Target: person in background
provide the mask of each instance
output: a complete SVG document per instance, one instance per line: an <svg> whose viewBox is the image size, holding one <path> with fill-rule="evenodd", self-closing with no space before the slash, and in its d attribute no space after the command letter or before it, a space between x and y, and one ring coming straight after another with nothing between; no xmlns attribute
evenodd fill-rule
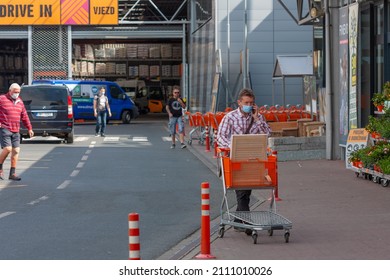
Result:
<svg viewBox="0 0 390 280"><path fill-rule="evenodd" d="M217 136L217 143L219 147L230 148L232 135L237 134L266 134L269 136L271 131L270 127L267 123L262 115L258 113L258 108L255 102L255 96L252 90L247 88L245 88L240 91L237 102L239 107L238 108L227 113L222 120L219 126ZM249 205L250 201L251 190L236 190L237 207L236 211L250 211ZM246 234L251 234L251 230L246 230ZM242 222L236 219L235 222ZM236 228L238 230L242 229Z"/></svg>
<svg viewBox="0 0 390 280"><path fill-rule="evenodd" d="M110 108L108 101L108 99L105 95L105 88L101 86L99 93L96 95L94 97L93 107L94 111L94 115L97 119L95 131L95 136L98 137L99 135L103 137L105 136L105 131L107 120L107 111L110 118L112 116Z"/></svg>
<svg viewBox="0 0 390 280"><path fill-rule="evenodd" d="M176 136L176 123L178 126L179 138L181 145L181 149L186 148L184 141L184 125L182 109L184 109L186 106L185 102L182 99L180 95L180 87L176 85L172 87L172 97L168 99L168 102L166 106L166 110L169 116L169 124L168 124L172 140L171 150L175 148Z"/></svg>
<svg viewBox="0 0 390 280"><path fill-rule="evenodd" d="M20 151L20 123L22 122L28 131L29 137L33 137L34 135L30 121L23 102L19 96L21 88L16 82L10 85L8 93L0 96L0 139L2 150L0 157L0 179L4 181L3 163L11 152L11 166L9 176L9 180L19 181L22 179L16 175L16 167Z"/></svg>

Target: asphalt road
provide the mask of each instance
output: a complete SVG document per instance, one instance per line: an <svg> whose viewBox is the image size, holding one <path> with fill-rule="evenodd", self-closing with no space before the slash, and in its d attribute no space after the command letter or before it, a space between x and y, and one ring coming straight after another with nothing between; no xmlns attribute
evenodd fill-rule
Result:
<svg viewBox="0 0 390 280"><path fill-rule="evenodd" d="M155 114L135 120L130 124L109 124L106 131L107 138L94 137L94 124L75 125L75 143L65 144L54 140L38 138L23 142L17 172L22 178L21 182L0 181L0 259L49 260L119 260L128 258L128 214L136 211L140 216L141 259L156 259L178 243L200 228L200 184L205 181L210 183L211 203L219 204L222 197L221 181L187 149L170 149L170 142L166 126L167 118ZM8 175L9 159L4 164L4 174ZM212 218L219 214L219 209L214 209L211 213Z"/></svg>

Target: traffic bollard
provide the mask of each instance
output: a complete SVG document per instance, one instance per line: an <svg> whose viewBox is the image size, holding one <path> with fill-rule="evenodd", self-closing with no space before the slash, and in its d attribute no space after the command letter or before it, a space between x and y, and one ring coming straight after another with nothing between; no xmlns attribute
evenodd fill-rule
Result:
<svg viewBox="0 0 390 280"><path fill-rule="evenodd" d="M130 213L128 216L129 230L128 235L129 233L129 260L140 260L140 251L139 232L140 234L139 227L139 214L137 213Z"/></svg>
<svg viewBox="0 0 390 280"><path fill-rule="evenodd" d="M201 210L201 250L200 254L195 257L198 259L211 259L216 257L210 254L210 202L209 187L209 183L204 181L201 185L201 203L202 201Z"/></svg>

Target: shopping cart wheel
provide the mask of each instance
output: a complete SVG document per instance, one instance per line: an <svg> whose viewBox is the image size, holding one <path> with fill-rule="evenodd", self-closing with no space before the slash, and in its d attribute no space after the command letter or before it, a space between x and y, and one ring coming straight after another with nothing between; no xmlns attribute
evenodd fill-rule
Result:
<svg viewBox="0 0 390 280"><path fill-rule="evenodd" d="M379 183L379 177L377 176L372 176L372 182L377 183Z"/></svg>
<svg viewBox="0 0 390 280"><path fill-rule="evenodd" d="M287 233L286 231L284 235L285 241L285 243L288 243L289 241L290 234L287 230Z"/></svg>
<svg viewBox="0 0 390 280"><path fill-rule="evenodd" d="M271 228L269 231L268 229L268 234L269 236L273 236L273 230Z"/></svg>
<svg viewBox="0 0 390 280"><path fill-rule="evenodd" d="M388 187L389 185L390 180L385 179L381 179L381 182L380 182L383 187Z"/></svg>
<svg viewBox="0 0 390 280"><path fill-rule="evenodd" d="M223 225L222 226L221 225L219 229L218 236L221 238L223 238L225 229Z"/></svg>
<svg viewBox="0 0 390 280"><path fill-rule="evenodd" d="M256 231L254 231L256 230L252 231L252 235L253 243L256 244L257 244L257 239L258 235Z"/></svg>
<svg viewBox="0 0 390 280"><path fill-rule="evenodd" d="M191 147L192 143L192 140L188 140L187 142Z"/></svg>
<svg viewBox="0 0 390 280"><path fill-rule="evenodd" d="M359 177L360 173L359 172L355 172L356 177Z"/></svg>

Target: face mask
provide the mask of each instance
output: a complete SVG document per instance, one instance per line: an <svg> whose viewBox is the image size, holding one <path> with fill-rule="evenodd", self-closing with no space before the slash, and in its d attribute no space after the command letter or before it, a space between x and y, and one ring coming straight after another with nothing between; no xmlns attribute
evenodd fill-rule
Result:
<svg viewBox="0 0 390 280"><path fill-rule="evenodd" d="M18 97L20 95L15 93L11 95L11 98L15 100L18 98Z"/></svg>
<svg viewBox="0 0 390 280"><path fill-rule="evenodd" d="M246 113L250 113L252 110L252 106L244 105L242 107L242 111Z"/></svg>

